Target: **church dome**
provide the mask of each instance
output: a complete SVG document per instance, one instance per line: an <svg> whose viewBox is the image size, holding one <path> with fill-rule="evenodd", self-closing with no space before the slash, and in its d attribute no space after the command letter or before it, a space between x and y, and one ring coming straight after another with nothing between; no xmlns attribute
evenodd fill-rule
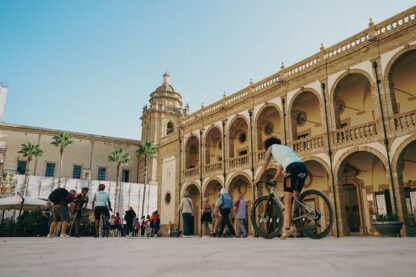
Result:
<svg viewBox="0 0 416 277"><path fill-rule="evenodd" d="M170 75L166 72L167 73L163 74L163 81L162 85L158 87L155 91L156 92L170 92L174 93L176 92L173 87L169 84L169 79Z"/></svg>

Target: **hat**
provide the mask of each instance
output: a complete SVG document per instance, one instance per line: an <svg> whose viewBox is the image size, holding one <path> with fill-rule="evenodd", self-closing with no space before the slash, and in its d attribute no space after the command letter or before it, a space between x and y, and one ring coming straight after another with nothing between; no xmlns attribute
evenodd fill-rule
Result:
<svg viewBox="0 0 416 277"><path fill-rule="evenodd" d="M220 191L220 193L221 195L225 193L227 193L226 189L224 188L223 187Z"/></svg>

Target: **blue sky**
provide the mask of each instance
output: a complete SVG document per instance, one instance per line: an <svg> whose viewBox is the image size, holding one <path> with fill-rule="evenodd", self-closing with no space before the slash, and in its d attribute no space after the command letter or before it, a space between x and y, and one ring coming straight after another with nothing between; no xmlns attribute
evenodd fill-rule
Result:
<svg viewBox="0 0 416 277"><path fill-rule="evenodd" d="M376 23L415 5L415 1L396 0L302 1L249 1L239 0L181 1L117 1L11 0L0 0L0 81L10 84L4 122L138 139L140 135L140 116L143 105L147 103L149 94L161 84L163 71L167 68L171 76L171 84L181 93L185 103L189 103L192 111L198 109L203 101L206 105L220 99L224 92L230 94L246 86L252 77L255 82L279 70L281 62L290 65L317 52L322 41L326 47L334 44L366 28L370 16Z"/></svg>

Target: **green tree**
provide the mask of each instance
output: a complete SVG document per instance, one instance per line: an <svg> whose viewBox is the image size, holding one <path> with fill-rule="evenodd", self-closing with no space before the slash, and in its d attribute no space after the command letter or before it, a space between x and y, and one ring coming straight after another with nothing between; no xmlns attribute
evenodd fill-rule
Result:
<svg viewBox="0 0 416 277"><path fill-rule="evenodd" d="M64 151L66 147L73 143L72 136L71 134L67 132L62 132L64 133L60 133L52 138L53 142L52 140L51 144L57 147L59 147L60 151L60 157L59 174L58 187L60 187L61 181L62 170L63 158Z"/></svg>
<svg viewBox="0 0 416 277"><path fill-rule="evenodd" d="M30 142L25 143L27 144L21 144L21 150L17 152L23 155L22 156L27 158L27 161L25 173L24 186L21 192L25 195L27 194L28 184L28 178L30 170L30 166L31 162L33 159L33 157L40 157L43 153L43 152L39 144L34 144Z"/></svg>
<svg viewBox="0 0 416 277"><path fill-rule="evenodd" d="M144 215L144 207L146 191L147 179L147 170L148 166L147 166L149 158L155 155L156 153L156 149L152 142L148 141L143 142L145 143L139 145L139 147L136 152L138 155L144 157L144 162L145 166L144 173L144 189L142 203L142 215Z"/></svg>
<svg viewBox="0 0 416 277"><path fill-rule="evenodd" d="M115 211L119 211L120 193L120 169L122 165L127 165L130 159L130 155L123 150L122 148L118 148L108 156L108 161L113 162L116 164L116 186L115 197L115 201L114 205Z"/></svg>

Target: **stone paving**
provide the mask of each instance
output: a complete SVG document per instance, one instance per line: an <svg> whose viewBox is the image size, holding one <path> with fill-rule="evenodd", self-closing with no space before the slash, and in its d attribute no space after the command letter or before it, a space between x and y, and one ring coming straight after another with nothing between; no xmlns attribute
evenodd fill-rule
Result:
<svg viewBox="0 0 416 277"><path fill-rule="evenodd" d="M124 276L244 276L357 276L416 276L416 238L327 238L322 240L302 239L289 239L285 241L249 238L245 239L231 239L191 237L187 239L181 238L70 238L66 239L56 238L52 239L40 238L0 238L0 276L4 277L13 276L79 276L100 277L109 276L113 277Z"/></svg>

